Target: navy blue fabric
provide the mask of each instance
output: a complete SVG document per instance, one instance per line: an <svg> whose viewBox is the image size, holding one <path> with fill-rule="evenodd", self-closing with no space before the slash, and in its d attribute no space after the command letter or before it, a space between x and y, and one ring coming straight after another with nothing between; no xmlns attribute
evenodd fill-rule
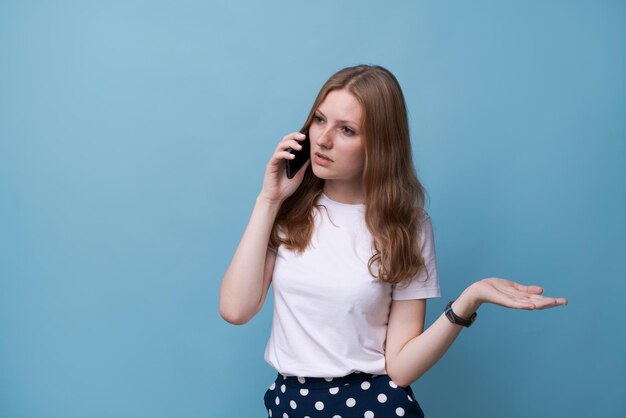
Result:
<svg viewBox="0 0 626 418"><path fill-rule="evenodd" d="M264 402L270 418L393 418L397 417L414 418L423 418L424 414L414 395L410 386L404 387L398 386L386 375L375 375L359 372L355 372L346 376L335 378L320 378L284 376L279 373L264 395Z"/></svg>

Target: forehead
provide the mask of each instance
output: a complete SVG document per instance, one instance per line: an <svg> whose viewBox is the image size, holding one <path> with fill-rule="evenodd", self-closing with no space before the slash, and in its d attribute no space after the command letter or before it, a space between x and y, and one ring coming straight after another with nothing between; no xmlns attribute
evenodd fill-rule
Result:
<svg viewBox="0 0 626 418"><path fill-rule="evenodd" d="M362 114L362 107L357 98L351 93L344 89L340 90L334 90L327 94L325 98L319 106L319 109L326 117L346 121L351 121L358 124L361 120Z"/></svg>

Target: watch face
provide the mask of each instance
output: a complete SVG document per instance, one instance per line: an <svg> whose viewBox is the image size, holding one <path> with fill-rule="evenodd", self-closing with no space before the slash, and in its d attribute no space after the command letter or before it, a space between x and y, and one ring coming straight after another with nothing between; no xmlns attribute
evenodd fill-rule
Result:
<svg viewBox="0 0 626 418"><path fill-rule="evenodd" d="M458 323L455 316L454 315L451 308L449 308L445 310L445 314L448 319L453 323L457 324Z"/></svg>

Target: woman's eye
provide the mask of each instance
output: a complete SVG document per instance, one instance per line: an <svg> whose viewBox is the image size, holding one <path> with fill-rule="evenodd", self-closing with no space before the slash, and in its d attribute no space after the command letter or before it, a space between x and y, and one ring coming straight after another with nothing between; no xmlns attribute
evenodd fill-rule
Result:
<svg viewBox="0 0 626 418"><path fill-rule="evenodd" d="M316 115L314 115L313 118L314 121L319 123L320 122L324 121L323 120L320 116Z"/></svg>
<svg viewBox="0 0 626 418"><path fill-rule="evenodd" d="M348 127L344 127L343 129L345 134L349 136L350 136L354 135L355 131Z"/></svg>

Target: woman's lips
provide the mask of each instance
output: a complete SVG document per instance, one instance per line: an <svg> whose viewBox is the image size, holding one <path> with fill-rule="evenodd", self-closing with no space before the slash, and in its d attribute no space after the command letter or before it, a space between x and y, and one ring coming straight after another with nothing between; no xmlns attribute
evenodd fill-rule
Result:
<svg viewBox="0 0 626 418"><path fill-rule="evenodd" d="M316 151L314 161L315 159L315 163L321 166L326 166L331 165L333 161L328 157Z"/></svg>

